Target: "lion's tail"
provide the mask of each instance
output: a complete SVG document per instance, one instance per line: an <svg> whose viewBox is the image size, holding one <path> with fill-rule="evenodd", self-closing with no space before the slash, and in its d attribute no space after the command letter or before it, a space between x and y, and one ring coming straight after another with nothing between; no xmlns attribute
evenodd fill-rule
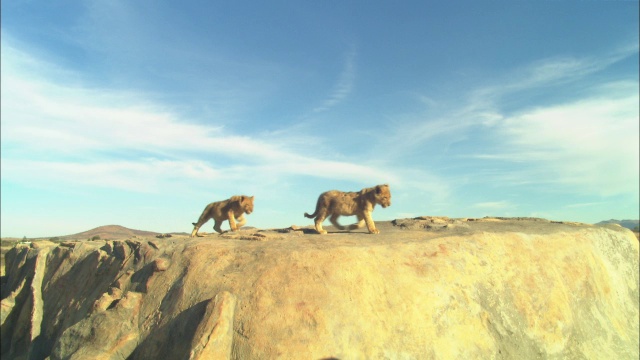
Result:
<svg viewBox="0 0 640 360"><path fill-rule="evenodd" d="M317 201L315 210L313 214L304 213L304 216L311 219L317 216L319 213L322 206L322 201L321 203L322 195Z"/></svg>
<svg viewBox="0 0 640 360"><path fill-rule="evenodd" d="M306 217L311 219L317 216L319 212L320 206L319 202L316 206L316 208L313 214L309 214L305 212L304 215Z"/></svg>

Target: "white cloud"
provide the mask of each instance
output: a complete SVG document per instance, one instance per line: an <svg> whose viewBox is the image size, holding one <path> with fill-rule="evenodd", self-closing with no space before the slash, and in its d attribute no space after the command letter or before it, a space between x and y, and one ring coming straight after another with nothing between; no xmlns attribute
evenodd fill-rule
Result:
<svg viewBox="0 0 640 360"><path fill-rule="evenodd" d="M56 161L2 159L3 180L8 180L36 187L58 187L62 184L69 189L75 186L87 186L147 193L157 193L169 187L177 179L190 182L190 180L209 181L222 178L229 178L229 174L224 174L206 164L196 161L174 161L151 159L133 161L119 160L113 160L106 162L93 161L88 163Z"/></svg>
<svg viewBox="0 0 640 360"><path fill-rule="evenodd" d="M490 183L494 186L515 186L536 184L542 186L554 184L569 192L604 196L627 194L638 197L639 165L639 88L637 80L602 82L598 84L589 79L589 86L583 88L579 96L563 85L576 83L638 53L638 44L617 50L598 58L564 58L546 59L521 68L505 76L502 82L472 90L468 98L449 112L434 119L419 117L404 120L398 130L387 140L393 145L389 154L395 158L427 148L443 154L452 146L460 145L469 149L467 155L460 156L487 162L494 171L490 174L475 174L474 182ZM506 110L506 98L526 94L545 94L550 97L553 93L565 95L554 103L523 103L519 108Z"/></svg>
<svg viewBox="0 0 640 360"><path fill-rule="evenodd" d="M368 183L372 181L397 181L388 171L363 163L331 160L305 155L305 144L298 139L285 137L259 138L231 133L221 126L191 123L175 114L145 100L143 94L128 93L122 94L108 90L69 85L58 79L52 81L46 74L57 73L52 65L37 60L7 44L3 44L2 91L2 178L28 182L32 178L46 184L47 180L147 192L152 192L166 185L168 174L183 174L185 180L205 182L223 175L227 179L251 179L259 182L262 178L299 175ZM326 105L332 106L349 93L353 79L353 54L351 54L336 91ZM32 58L26 70L16 59L20 56Z"/></svg>
<svg viewBox="0 0 640 360"><path fill-rule="evenodd" d="M496 128L496 136L502 138L503 152L495 155L497 159L512 161L525 162L538 168L545 178L554 179L555 182L578 187L576 190L604 195L614 195L622 193L637 194L639 177L639 110L638 83L617 83L604 85L599 95L571 103L530 110L504 119Z"/></svg>
<svg viewBox="0 0 640 360"><path fill-rule="evenodd" d="M424 115L415 116L398 120L403 125L389 138L389 142L397 144L395 153L405 151L413 147L419 146L435 138L447 137L451 139L460 139L473 127L478 125L491 126L502 123L506 115L500 107L506 97L514 94L556 86L577 81L589 75L602 70L638 52L638 45L621 48L606 55L598 58L581 58L565 57L544 59L508 72L503 78L499 79L492 84L480 87L471 91L466 100L461 103L457 98L453 103L449 112L434 118ZM419 99L424 102L426 107L432 107L434 102L429 96L419 95Z"/></svg>

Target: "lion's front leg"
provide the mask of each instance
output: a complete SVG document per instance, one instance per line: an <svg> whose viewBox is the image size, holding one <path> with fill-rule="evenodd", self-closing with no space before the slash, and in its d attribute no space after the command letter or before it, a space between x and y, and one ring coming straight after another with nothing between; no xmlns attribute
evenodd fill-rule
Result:
<svg viewBox="0 0 640 360"><path fill-rule="evenodd" d="M239 229L243 227L246 223L247 220L246 219L244 216L244 214L242 214L236 219L237 223L237 229Z"/></svg>
<svg viewBox="0 0 640 360"><path fill-rule="evenodd" d="M373 234L377 234L380 232L379 231L375 226L375 224L372 218L371 213L370 211L365 211L364 214L364 219L366 223L369 233Z"/></svg>
<svg viewBox="0 0 640 360"><path fill-rule="evenodd" d="M236 222L235 216L233 212L231 210L228 214L228 219L231 231L237 231L238 228Z"/></svg>

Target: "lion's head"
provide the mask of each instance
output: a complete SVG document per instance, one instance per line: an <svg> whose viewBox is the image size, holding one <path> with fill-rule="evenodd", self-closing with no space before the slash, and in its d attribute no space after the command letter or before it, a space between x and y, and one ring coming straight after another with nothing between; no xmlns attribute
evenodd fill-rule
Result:
<svg viewBox="0 0 640 360"><path fill-rule="evenodd" d="M385 208L391 205L391 195L388 184L384 184L382 185L377 185L375 188L375 195L376 203L380 204L383 208Z"/></svg>
<svg viewBox="0 0 640 360"><path fill-rule="evenodd" d="M243 210L246 214L251 214L253 210L254 206L254 196L249 197L245 196L242 196L241 199L240 204Z"/></svg>

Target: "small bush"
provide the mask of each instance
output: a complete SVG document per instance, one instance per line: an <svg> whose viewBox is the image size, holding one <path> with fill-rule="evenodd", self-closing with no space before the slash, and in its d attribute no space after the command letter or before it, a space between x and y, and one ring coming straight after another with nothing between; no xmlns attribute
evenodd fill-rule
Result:
<svg viewBox="0 0 640 360"><path fill-rule="evenodd" d="M90 239L93 240L100 240L100 236L98 235L94 236Z"/></svg>

